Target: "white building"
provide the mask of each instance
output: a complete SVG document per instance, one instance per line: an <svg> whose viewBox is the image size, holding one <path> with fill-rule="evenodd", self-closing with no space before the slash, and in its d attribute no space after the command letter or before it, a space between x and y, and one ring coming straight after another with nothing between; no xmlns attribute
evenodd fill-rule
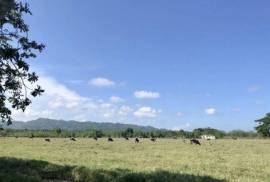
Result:
<svg viewBox="0 0 270 182"><path fill-rule="evenodd" d="M208 140L215 140L217 138L213 135L201 135L201 139Z"/></svg>

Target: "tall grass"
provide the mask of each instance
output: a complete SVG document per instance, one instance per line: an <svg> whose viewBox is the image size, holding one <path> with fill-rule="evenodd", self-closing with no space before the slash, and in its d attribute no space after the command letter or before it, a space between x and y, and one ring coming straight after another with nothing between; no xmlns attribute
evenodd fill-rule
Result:
<svg viewBox="0 0 270 182"><path fill-rule="evenodd" d="M110 143L104 139L96 141L89 139L79 139L75 142L67 139L52 139L51 142L46 142L42 139L17 138L0 138L0 173L1 171L0 179L9 178L3 174L25 174L29 177L34 176L33 179L47 180L49 181L53 179L63 181L93 181L97 180L106 181L207 181L226 181L253 182L270 181L270 140L227 140L203 141L201 146L190 145L187 141L185 144L182 140L165 139L161 139L154 143L146 139L142 139L141 142L136 144L133 140L127 141L123 139L115 139L115 141ZM25 163L31 165L33 161L47 164L45 165L30 167L31 171L37 168L35 175L30 175L33 173L22 172L25 167ZM17 164L8 161L16 160L24 168L13 168ZM4 163L11 164L8 166L2 164ZM9 171L4 173L3 170Z"/></svg>

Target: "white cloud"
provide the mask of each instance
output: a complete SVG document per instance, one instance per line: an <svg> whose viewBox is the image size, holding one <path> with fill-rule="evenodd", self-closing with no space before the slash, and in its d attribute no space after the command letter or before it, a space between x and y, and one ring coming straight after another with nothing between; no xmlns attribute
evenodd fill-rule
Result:
<svg viewBox="0 0 270 182"><path fill-rule="evenodd" d="M158 92L154 92L141 90L142 91L136 91L135 90L134 95L136 98L145 99L155 99L160 97L160 94Z"/></svg>
<svg viewBox="0 0 270 182"><path fill-rule="evenodd" d="M35 119L40 117L49 118L57 118L57 113L56 113L51 110L46 109L44 110L35 110L30 106L23 112L19 110L12 110L12 117L17 121L23 121Z"/></svg>
<svg viewBox="0 0 270 182"><path fill-rule="evenodd" d="M73 108L77 106L82 102L84 102L88 100L89 99L80 96L76 93L66 88L65 86L58 83L57 82L57 81L52 78L48 77L40 77L39 82L40 86L41 84L45 90L45 92L43 96L41 97L49 98L48 106L51 108L55 109L60 107Z"/></svg>
<svg viewBox="0 0 270 182"><path fill-rule="evenodd" d="M110 99L111 102L115 103L119 103L124 101L125 100L117 96L111 96Z"/></svg>
<svg viewBox="0 0 270 182"><path fill-rule="evenodd" d="M214 108L207 108L206 110L205 108L205 113L208 115L212 115L216 114L216 109Z"/></svg>
<svg viewBox="0 0 270 182"><path fill-rule="evenodd" d="M130 118L125 118L132 110L129 106L121 107L114 103L120 100L115 98L111 99L115 102L105 102L102 100L94 100L90 98L81 96L77 93L71 90L51 77L44 76L40 76L39 83L45 91L45 92L42 96L32 99L33 103L27 108L25 112L13 110L12 115L15 120L23 121L32 120L41 117L70 120L73 119L81 121L98 121L113 122L112 119L117 122L119 118L125 121Z"/></svg>
<svg viewBox="0 0 270 182"><path fill-rule="evenodd" d="M131 112L134 110L128 106L121 106L118 112L118 114L122 116L126 116Z"/></svg>
<svg viewBox="0 0 270 182"><path fill-rule="evenodd" d="M99 78L94 78L89 81L88 84L95 87L101 87L99 88L104 87L111 87L115 85L115 82L106 78L98 77Z"/></svg>
<svg viewBox="0 0 270 182"><path fill-rule="evenodd" d="M177 112L176 115L180 117L184 115L183 114L182 112Z"/></svg>
<svg viewBox="0 0 270 182"><path fill-rule="evenodd" d="M114 109L110 109L110 110L105 111L103 115L105 118L110 118L114 117L115 113L115 110Z"/></svg>
<svg viewBox="0 0 270 182"><path fill-rule="evenodd" d="M38 83L45 91L42 96L36 98L32 98L32 104L27 108L25 112L14 110L12 111L12 115L15 120L21 120L23 121L35 119L39 117L58 118L64 118L71 119L75 115L83 110L84 104L91 103L88 98L82 97L75 92L70 90L66 87L64 85L60 84L54 79L52 77L40 76Z"/></svg>
<svg viewBox="0 0 270 182"><path fill-rule="evenodd" d="M101 109L102 108L110 108L112 105L109 103L103 103L99 105Z"/></svg>
<svg viewBox="0 0 270 182"><path fill-rule="evenodd" d="M257 85L253 85L248 88L248 92L253 93L254 93L258 92L261 88L261 86Z"/></svg>
<svg viewBox="0 0 270 182"><path fill-rule="evenodd" d="M150 107L142 107L138 109L138 110L134 112L134 116L140 118L144 118L144 117L148 118L152 118L156 117L158 112L154 109L153 109Z"/></svg>

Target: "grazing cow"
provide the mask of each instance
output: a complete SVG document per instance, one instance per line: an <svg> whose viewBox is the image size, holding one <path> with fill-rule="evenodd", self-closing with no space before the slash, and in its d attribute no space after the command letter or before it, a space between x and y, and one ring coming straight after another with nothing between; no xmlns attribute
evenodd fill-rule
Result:
<svg viewBox="0 0 270 182"><path fill-rule="evenodd" d="M135 143L139 143L139 139L137 138L135 138Z"/></svg>
<svg viewBox="0 0 270 182"><path fill-rule="evenodd" d="M177 139L177 137L173 137L173 139Z"/></svg>
<svg viewBox="0 0 270 182"><path fill-rule="evenodd" d="M200 145L202 144L198 141L200 140L195 139L191 139L190 142L190 144Z"/></svg>
<svg viewBox="0 0 270 182"><path fill-rule="evenodd" d="M153 142L157 141L156 140L156 138L151 138L150 140Z"/></svg>
<svg viewBox="0 0 270 182"><path fill-rule="evenodd" d="M113 138L109 137L108 140L108 142L113 142L114 141Z"/></svg>
<svg viewBox="0 0 270 182"><path fill-rule="evenodd" d="M48 138L43 139L47 142L50 142L50 139Z"/></svg>
<svg viewBox="0 0 270 182"><path fill-rule="evenodd" d="M233 140L237 140L237 137L232 137Z"/></svg>
<svg viewBox="0 0 270 182"><path fill-rule="evenodd" d="M124 138L127 140L129 140L129 138L127 137Z"/></svg>
<svg viewBox="0 0 270 182"><path fill-rule="evenodd" d="M70 139L71 141L75 141L77 140L73 137L71 137Z"/></svg>
<svg viewBox="0 0 270 182"><path fill-rule="evenodd" d="M93 139L97 141L99 139L97 137L93 137Z"/></svg>

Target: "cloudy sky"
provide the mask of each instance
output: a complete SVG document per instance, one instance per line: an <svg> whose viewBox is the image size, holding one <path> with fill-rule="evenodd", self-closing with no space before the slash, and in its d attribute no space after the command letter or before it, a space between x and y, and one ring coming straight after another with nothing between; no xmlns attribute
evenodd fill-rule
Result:
<svg viewBox="0 0 270 182"><path fill-rule="evenodd" d="M186 1L173 0L169 1L161 0L135 1L129 0L99 1L85 0L75 1L69 0L28 1L34 15L26 17L31 29L30 35L33 39L42 41L47 46L45 51L35 60L30 63L33 69L40 74L40 83L47 92L41 97L34 100L33 105L24 113L14 112L14 119L23 121L41 117L85 121L132 123L172 129L185 129L190 130L197 127L213 127L225 130L237 129L252 130L255 125L254 121L270 111L270 82L269 78L270 62L270 44L269 1L222 0L218 1L207 0L203 1L196 0Z"/></svg>

